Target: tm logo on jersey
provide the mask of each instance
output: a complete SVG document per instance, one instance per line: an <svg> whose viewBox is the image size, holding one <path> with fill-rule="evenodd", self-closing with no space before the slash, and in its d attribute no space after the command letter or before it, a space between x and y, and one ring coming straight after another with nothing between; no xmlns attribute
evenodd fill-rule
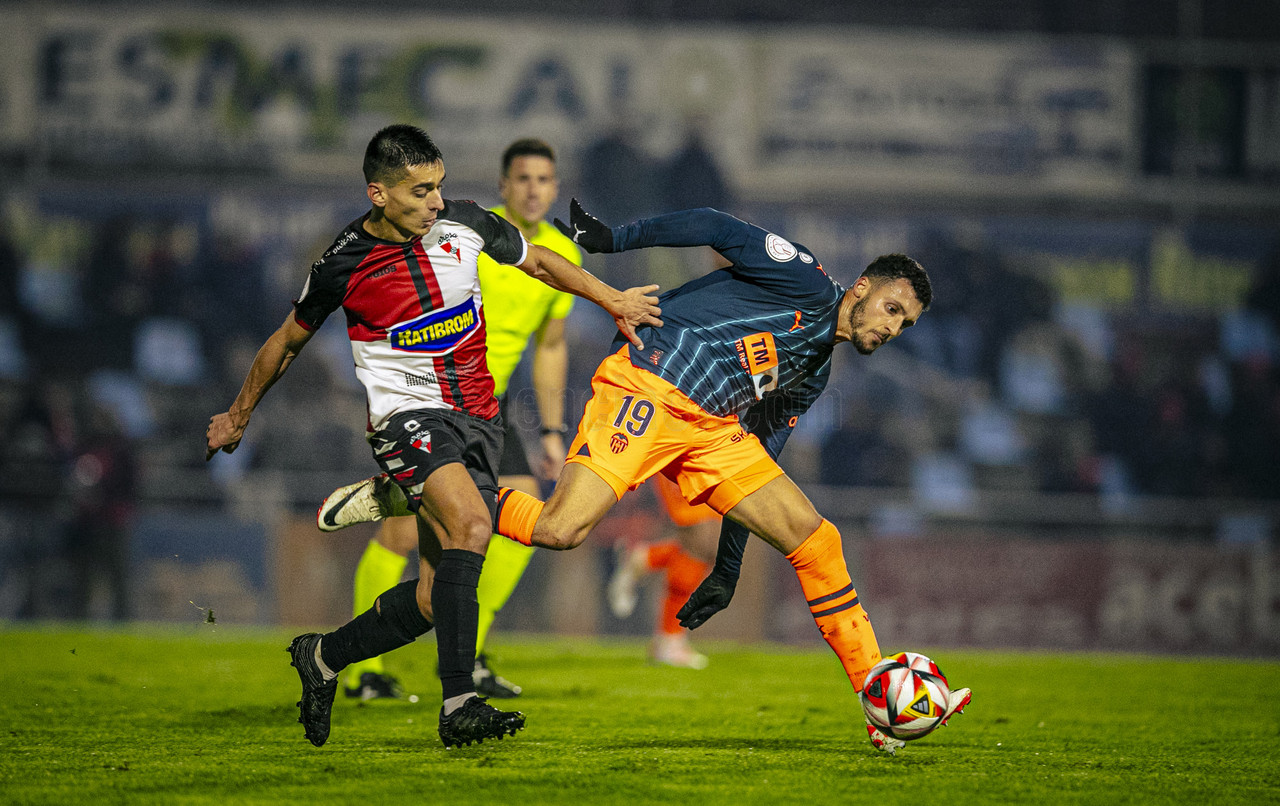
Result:
<svg viewBox="0 0 1280 806"><path fill-rule="evenodd" d="M394 350L428 353L438 353L450 350L477 330L480 321L473 299L468 299L453 308L433 312L410 322L394 327L389 334L389 342Z"/></svg>
<svg viewBox="0 0 1280 806"><path fill-rule="evenodd" d="M763 397L764 393L776 388L778 384L778 358L775 341L772 332L761 332L739 339L735 344L740 365L751 377L757 399Z"/></svg>

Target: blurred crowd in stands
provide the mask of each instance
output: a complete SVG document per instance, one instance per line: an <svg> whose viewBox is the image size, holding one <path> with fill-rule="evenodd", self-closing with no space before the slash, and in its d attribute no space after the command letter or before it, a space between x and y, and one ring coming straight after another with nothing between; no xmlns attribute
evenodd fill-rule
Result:
<svg viewBox="0 0 1280 806"><path fill-rule="evenodd" d="M974 248L935 238L912 251L933 272L936 306L911 333L891 346L915 360L904 371L876 379L868 361L858 380L840 385L848 404L842 424L822 442L822 481L833 484L928 486L957 493L962 506L966 489L996 489L1124 495L1275 499L1280 493L1274 471L1280 466L1280 372L1277 365L1277 335L1280 331L1280 267L1275 259L1258 268L1257 279L1241 307L1218 315L1163 317L1075 305L1056 299L1051 286L1028 273L1012 269L993 243Z"/></svg>

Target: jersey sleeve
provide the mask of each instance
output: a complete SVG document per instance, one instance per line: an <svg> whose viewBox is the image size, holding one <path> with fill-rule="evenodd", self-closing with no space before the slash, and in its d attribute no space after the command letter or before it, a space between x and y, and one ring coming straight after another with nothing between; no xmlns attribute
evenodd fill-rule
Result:
<svg viewBox="0 0 1280 806"><path fill-rule="evenodd" d="M294 320L307 330L313 332L321 326L330 314L342 304L346 290L346 282L349 272L342 269L342 264L350 262L342 252L340 246L334 246L320 259L313 264L299 296L294 302Z"/></svg>
<svg viewBox="0 0 1280 806"><path fill-rule="evenodd" d="M462 201L446 200L444 210L440 213L441 217L458 222L470 228L480 235L485 244L482 251L499 264L510 265L518 265L524 261L528 252L528 244L517 228L508 221L490 210L486 210L472 201Z"/></svg>
<svg viewBox="0 0 1280 806"><path fill-rule="evenodd" d="M727 270L735 276L769 290L790 296L809 297L832 293L833 284L813 255L783 238L728 214L707 207L657 216L613 228L615 252L654 246L680 247L685 246L710 246L733 263Z"/></svg>

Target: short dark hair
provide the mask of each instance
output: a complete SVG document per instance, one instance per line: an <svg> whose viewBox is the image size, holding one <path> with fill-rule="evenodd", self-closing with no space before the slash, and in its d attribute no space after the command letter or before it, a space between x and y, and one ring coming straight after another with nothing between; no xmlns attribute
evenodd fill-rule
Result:
<svg viewBox="0 0 1280 806"><path fill-rule="evenodd" d="M928 310L932 301L932 292L930 279L922 266L915 260L904 254L895 253L879 256L865 269L861 276L867 277L875 283L905 279L909 282L923 310Z"/></svg>
<svg viewBox="0 0 1280 806"><path fill-rule="evenodd" d="M442 162L442 153L423 129L407 124L395 124L386 127L377 132L368 144L363 163L363 172L367 182L379 182L389 185L395 185L402 181L409 167Z"/></svg>
<svg viewBox="0 0 1280 806"><path fill-rule="evenodd" d="M544 157L555 163L556 159L554 151L550 145L538 138L522 138L511 143L502 155L502 176L507 174L514 159L524 156L539 156Z"/></svg>

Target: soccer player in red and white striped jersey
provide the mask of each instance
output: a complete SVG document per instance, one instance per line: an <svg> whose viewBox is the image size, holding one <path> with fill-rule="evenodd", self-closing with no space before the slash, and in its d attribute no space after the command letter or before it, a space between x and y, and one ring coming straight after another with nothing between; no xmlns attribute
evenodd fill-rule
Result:
<svg viewBox="0 0 1280 806"><path fill-rule="evenodd" d="M207 457L237 448L256 406L331 313L343 309L358 377L367 390L367 434L379 465L404 491L419 520L420 576L382 593L371 609L332 633L298 635L289 650L302 682L301 718L308 739L318 747L327 740L338 672L349 663L389 652L436 627L443 696L439 732L446 747L512 734L524 724L523 714L496 710L475 695L473 683L477 621L476 588L489 538L503 428L486 359L484 315L476 259L481 251L553 286L597 303L613 316L623 334L639 347L636 327L660 324L653 286L618 291L546 248L529 244L511 223L471 202L446 200L442 193L445 171L441 153L424 131L410 125L392 125L378 132L367 146L363 167L371 210L347 226L311 270L294 310L260 350L230 410L213 417L207 430Z"/></svg>

